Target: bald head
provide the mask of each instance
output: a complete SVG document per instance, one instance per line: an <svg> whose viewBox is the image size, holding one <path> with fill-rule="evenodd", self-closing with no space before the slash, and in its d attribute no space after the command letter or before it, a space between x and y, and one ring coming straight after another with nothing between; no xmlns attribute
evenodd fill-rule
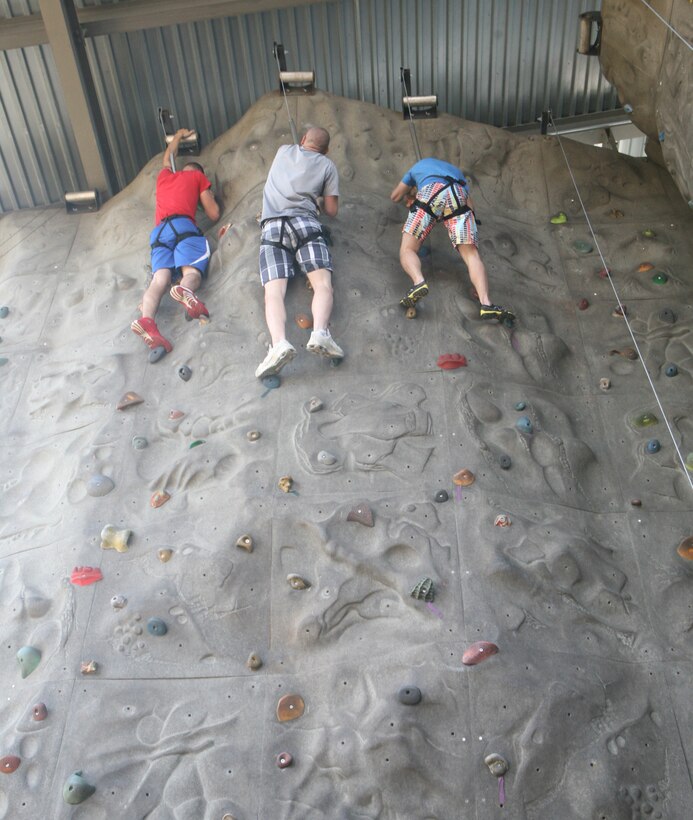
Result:
<svg viewBox="0 0 693 820"><path fill-rule="evenodd" d="M328 151L330 140L330 133L324 128L315 126L308 129L301 140L300 145L306 149L315 151L325 155Z"/></svg>

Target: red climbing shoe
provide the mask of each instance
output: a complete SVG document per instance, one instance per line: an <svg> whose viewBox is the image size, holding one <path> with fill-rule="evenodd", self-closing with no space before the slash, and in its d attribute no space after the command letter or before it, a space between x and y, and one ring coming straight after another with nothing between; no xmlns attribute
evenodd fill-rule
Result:
<svg viewBox="0 0 693 820"><path fill-rule="evenodd" d="M155 322L152 318L143 318L133 321L131 325L131 330L142 338L150 349L154 349L157 347L164 347L167 353L172 351L172 344L161 335Z"/></svg>
<svg viewBox="0 0 693 820"><path fill-rule="evenodd" d="M173 299L181 303L185 307L188 314L193 320L203 316L209 317L209 314L205 306L195 295L192 291L179 285L174 285L170 290L170 294Z"/></svg>

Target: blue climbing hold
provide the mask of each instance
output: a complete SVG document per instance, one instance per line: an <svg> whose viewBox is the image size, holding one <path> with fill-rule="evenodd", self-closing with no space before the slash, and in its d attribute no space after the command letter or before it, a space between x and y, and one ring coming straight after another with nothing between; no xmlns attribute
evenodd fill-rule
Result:
<svg viewBox="0 0 693 820"><path fill-rule="evenodd" d="M533 424L528 416L520 416L516 422L516 426L519 431L526 434L531 434L533 431Z"/></svg>
<svg viewBox="0 0 693 820"><path fill-rule="evenodd" d="M515 405L515 410L520 411L524 410L526 407L526 403L523 401L518 401Z"/></svg>
<svg viewBox="0 0 693 820"><path fill-rule="evenodd" d="M653 454L657 453L661 449L661 445L658 439L652 439L647 442L646 446L646 450L649 454Z"/></svg>
<svg viewBox="0 0 693 820"><path fill-rule="evenodd" d="M669 377L675 377L678 373L678 367L674 364L668 364L665 369L665 375Z"/></svg>
<svg viewBox="0 0 693 820"><path fill-rule="evenodd" d="M153 617L147 621L147 630L151 635L158 636L162 636L166 634L168 630L165 622L161 618Z"/></svg>

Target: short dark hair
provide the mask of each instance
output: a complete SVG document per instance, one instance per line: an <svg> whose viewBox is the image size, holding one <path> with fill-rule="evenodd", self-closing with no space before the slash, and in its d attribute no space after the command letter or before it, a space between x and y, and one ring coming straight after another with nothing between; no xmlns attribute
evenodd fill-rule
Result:
<svg viewBox="0 0 693 820"><path fill-rule="evenodd" d="M203 173L204 173L204 169L202 165L197 162L193 161L192 161L185 163L187 164L183 167L192 167L197 170Z"/></svg>

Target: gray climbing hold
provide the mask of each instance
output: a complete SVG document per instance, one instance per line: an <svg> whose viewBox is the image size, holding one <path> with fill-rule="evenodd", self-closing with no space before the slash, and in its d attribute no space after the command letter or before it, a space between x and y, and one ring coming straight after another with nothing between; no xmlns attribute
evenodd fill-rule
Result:
<svg viewBox="0 0 693 820"><path fill-rule="evenodd" d="M523 411L526 407L526 403L523 401L519 401L514 405L514 409L518 411Z"/></svg>
<svg viewBox="0 0 693 820"><path fill-rule="evenodd" d="M333 454L325 450L321 450L317 455L317 459L318 463L328 466L334 465L338 461L337 457Z"/></svg>
<svg viewBox="0 0 693 820"><path fill-rule="evenodd" d="M443 503L449 500L449 495L447 491L443 489L436 492L435 497L435 501L438 503Z"/></svg>
<svg viewBox="0 0 693 820"><path fill-rule="evenodd" d="M0 359L0 366L3 366L8 363L9 360L7 358L3 357L1 358Z"/></svg>
<svg viewBox="0 0 693 820"><path fill-rule="evenodd" d="M157 617L151 617L147 623L147 630L151 635L158 636L162 636L166 634L168 630L166 623L161 619Z"/></svg>
<svg viewBox="0 0 693 820"><path fill-rule="evenodd" d="M398 698L400 702L406 705L416 705L420 703L422 699L422 695L421 691L418 687L406 685L399 689Z"/></svg>
<svg viewBox="0 0 693 820"><path fill-rule="evenodd" d="M500 467L504 470L508 470L512 465L511 457L506 454L502 454L499 458L499 463Z"/></svg>
<svg viewBox="0 0 693 820"><path fill-rule="evenodd" d="M70 775L63 788L63 797L65 802L72 805L76 805L81 803L90 797L96 791L95 787L88 783L84 778L81 771L77 771Z"/></svg>
<svg viewBox="0 0 693 820"><path fill-rule="evenodd" d="M134 449L139 450L145 449L148 445L148 440L143 436L134 436L132 440L132 445Z"/></svg>
<svg viewBox="0 0 693 820"><path fill-rule="evenodd" d="M162 346L157 346L150 351L148 355L148 359L150 363L155 363L157 362L166 355L166 349Z"/></svg>
<svg viewBox="0 0 693 820"><path fill-rule="evenodd" d="M425 577L418 582L410 592L411 597L428 602L432 602L434 599L434 587L432 578Z"/></svg>
<svg viewBox="0 0 693 820"><path fill-rule="evenodd" d="M112 491L115 485L111 478L101 474L93 474L90 478L87 483L86 491L89 496L96 497L104 496Z"/></svg>
<svg viewBox="0 0 693 820"><path fill-rule="evenodd" d="M178 370L178 375L182 380L187 382L192 377L192 372L190 368L186 365L182 365Z"/></svg>
<svg viewBox="0 0 693 820"><path fill-rule="evenodd" d="M4 318L3 319L7 317L9 313L9 308L6 306L1 306L0 309L0 318Z"/></svg>
<svg viewBox="0 0 693 820"><path fill-rule="evenodd" d="M323 409L324 405L322 401L318 397L314 397L309 400L306 407L309 413L317 412Z"/></svg>
<svg viewBox="0 0 693 820"><path fill-rule="evenodd" d="M678 367L674 364L668 364L665 369L665 375L669 377L675 377L678 373Z"/></svg>
<svg viewBox="0 0 693 820"><path fill-rule="evenodd" d="M659 314L659 319L667 323L672 324L676 322L676 316L674 312L671 308L664 308Z"/></svg>

